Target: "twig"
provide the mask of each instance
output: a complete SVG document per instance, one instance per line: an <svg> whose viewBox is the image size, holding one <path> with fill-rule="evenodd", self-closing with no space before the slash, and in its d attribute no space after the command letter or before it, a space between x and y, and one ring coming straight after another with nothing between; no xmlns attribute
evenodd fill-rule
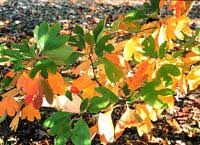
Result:
<svg viewBox="0 0 200 145"><path fill-rule="evenodd" d="M92 60L91 53L89 55L89 59L91 63L92 68L94 77L94 79L100 87L101 86L102 86L100 82L98 80L95 73L95 68Z"/></svg>

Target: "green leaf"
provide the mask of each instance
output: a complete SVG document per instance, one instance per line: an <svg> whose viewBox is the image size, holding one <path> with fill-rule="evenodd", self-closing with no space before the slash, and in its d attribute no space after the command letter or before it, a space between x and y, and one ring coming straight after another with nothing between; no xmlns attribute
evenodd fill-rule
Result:
<svg viewBox="0 0 200 145"><path fill-rule="evenodd" d="M85 40L91 47L92 48L93 48L95 41L94 43L94 39L93 35L89 34L91 33L86 33L85 36Z"/></svg>
<svg viewBox="0 0 200 145"><path fill-rule="evenodd" d="M167 88L163 89L162 89L158 91L158 94L164 96L170 95L174 95L176 92L174 90Z"/></svg>
<svg viewBox="0 0 200 145"><path fill-rule="evenodd" d="M2 115L4 116L0 116L0 123L4 122L5 118L6 120L7 114Z"/></svg>
<svg viewBox="0 0 200 145"><path fill-rule="evenodd" d="M80 118L76 124L75 125L75 126L72 131L70 138L73 144L78 145L91 145L90 133L89 128L86 122L81 118Z"/></svg>
<svg viewBox="0 0 200 145"><path fill-rule="evenodd" d="M7 56L11 58L18 59L18 60L22 60L24 58L22 54L17 50L6 49L2 49L1 51L0 49L0 54Z"/></svg>
<svg viewBox="0 0 200 145"><path fill-rule="evenodd" d="M101 20L97 25L95 29L93 30L94 40L96 43L98 40L99 35L100 36L103 31L105 24L105 20Z"/></svg>
<svg viewBox="0 0 200 145"><path fill-rule="evenodd" d="M72 101L72 94L68 89L65 93L65 96Z"/></svg>
<svg viewBox="0 0 200 145"><path fill-rule="evenodd" d="M160 59L164 58L166 51L165 47L166 47L167 42L165 40L165 42L161 44L159 51L159 58L162 58Z"/></svg>
<svg viewBox="0 0 200 145"><path fill-rule="evenodd" d="M74 50L71 48L67 46L62 46L64 47L59 47L61 48L45 51L44 50L43 54L48 56L48 58L55 62L57 65L64 65L65 63L72 54L73 52L74 54Z"/></svg>
<svg viewBox="0 0 200 145"><path fill-rule="evenodd" d="M142 44L144 47L143 49L144 53L142 53L146 56L149 56L154 58L158 58L158 57L157 53L155 49L156 45L155 46L155 41L151 35L143 41Z"/></svg>
<svg viewBox="0 0 200 145"><path fill-rule="evenodd" d="M64 67L69 68L69 66L75 62L78 58L84 55L85 54L83 54L79 52L74 52L65 60L65 64L66 66Z"/></svg>
<svg viewBox="0 0 200 145"><path fill-rule="evenodd" d="M42 59L38 61L34 64L34 67L30 74L30 77L33 78L34 78L36 74L40 71L41 71L41 75L45 78L48 78L48 69L50 69L52 73L54 73L55 75L57 67L56 65L52 60L48 59Z"/></svg>
<svg viewBox="0 0 200 145"><path fill-rule="evenodd" d="M36 26L33 32L34 32L34 37L37 43L37 47L39 48L40 52L42 52L46 50L50 50L59 48L64 46L67 41L68 41L69 37L68 35L59 35L59 31L61 30L61 24L57 23L55 24L51 27L49 27L47 22L43 21L39 26Z"/></svg>
<svg viewBox="0 0 200 145"><path fill-rule="evenodd" d="M83 100L80 106L80 111L82 112L87 108L89 101L89 99L87 98Z"/></svg>
<svg viewBox="0 0 200 145"><path fill-rule="evenodd" d="M132 11L128 13L125 18L125 21L131 21L140 19L147 18L147 16L144 11L145 10L141 10L135 9L134 10L130 10Z"/></svg>
<svg viewBox="0 0 200 145"><path fill-rule="evenodd" d="M51 85L49 85L47 80L40 80L40 87L41 85L43 92L44 90L45 97L48 103L51 104L53 103L53 92L50 86Z"/></svg>
<svg viewBox="0 0 200 145"><path fill-rule="evenodd" d="M104 64L104 68L107 76L109 80L113 83L115 83L120 80L123 76L123 73L117 65L112 63L112 62L105 58L100 58L100 61Z"/></svg>
<svg viewBox="0 0 200 145"><path fill-rule="evenodd" d="M70 135L70 132L71 126L64 126L63 129L63 133L60 135L55 137L54 141L54 145L66 145L66 141L67 142Z"/></svg>
<svg viewBox="0 0 200 145"><path fill-rule="evenodd" d="M95 48L95 52L97 56L103 56L103 51L106 50L106 43L111 37L113 35L106 35L102 37L101 37L97 43ZM110 47L110 46L107 45L107 47ZM111 49L113 49L112 47ZM107 48L108 49L110 48Z"/></svg>
<svg viewBox="0 0 200 145"><path fill-rule="evenodd" d="M103 87L98 87L94 89L96 90L96 91L106 97L110 97L111 101L110 99L110 103L116 103L119 99L119 97L117 96L111 91L107 88Z"/></svg>
<svg viewBox="0 0 200 145"><path fill-rule="evenodd" d="M43 124L44 127L46 128L50 128L50 135L55 136L56 136L54 142L55 145L65 145L65 144L67 141L70 135L71 123L71 118L72 114L67 112L55 112L57 113L53 113L48 119L47 118Z"/></svg>
<svg viewBox="0 0 200 145"><path fill-rule="evenodd" d="M108 52L112 52L114 50L114 46L111 44L109 44L105 46L104 49L104 50Z"/></svg>
<svg viewBox="0 0 200 145"><path fill-rule="evenodd" d="M68 121L70 121L72 114L67 112L57 112L53 113L48 119L47 118L43 124L44 127L47 128L52 128L56 126L59 122L65 119Z"/></svg>
<svg viewBox="0 0 200 145"><path fill-rule="evenodd" d="M127 84L124 84L122 89L126 97L127 96L130 94L130 89L129 89Z"/></svg>
<svg viewBox="0 0 200 145"><path fill-rule="evenodd" d="M156 108L159 109L166 107L166 104L158 98L159 92L159 90L156 90L156 87L160 85L161 82L159 81L161 80L155 79L150 82L146 82L141 89L141 91L137 94L135 95L138 96L143 100L143 101L151 106Z"/></svg>
<svg viewBox="0 0 200 145"><path fill-rule="evenodd" d="M185 54L183 53L186 51L182 50L178 50L180 51L176 51L173 55L173 58L177 58Z"/></svg>
<svg viewBox="0 0 200 145"><path fill-rule="evenodd" d="M173 84L172 79L170 75L174 76L178 76L180 75L180 71L176 65L170 64L165 64L161 66L157 73L157 76L160 80L162 77L165 82L165 85L168 86L172 84L172 82Z"/></svg>
<svg viewBox="0 0 200 145"><path fill-rule="evenodd" d="M92 98L89 103L90 103L87 110L92 113L96 113L106 108L110 103L110 97L109 96L105 96L99 97L96 96Z"/></svg>
<svg viewBox="0 0 200 145"><path fill-rule="evenodd" d="M83 36L84 36L84 30L82 29L83 28L78 25L76 25L73 31L77 34L79 34Z"/></svg>
<svg viewBox="0 0 200 145"><path fill-rule="evenodd" d="M5 62L11 60L8 58L4 58L6 57L2 58L4 57L0 58L0 62Z"/></svg>

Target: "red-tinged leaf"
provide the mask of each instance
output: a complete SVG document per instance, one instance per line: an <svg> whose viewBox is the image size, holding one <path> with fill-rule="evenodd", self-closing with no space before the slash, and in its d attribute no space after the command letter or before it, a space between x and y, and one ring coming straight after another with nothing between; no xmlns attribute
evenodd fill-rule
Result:
<svg viewBox="0 0 200 145"><path fill-rule="evenodd" d="M101 143L104 144L110 143L114 141L114 128L111 116L113 110L111 110L105 113L100 113L99 115L98 122L98 126L100 137Z"/></svg>
<svg viewBox="0 0 200 145"><path fill-rule="evenodd" d="M36 94L33 98L33 105L35 109L40 109L42 105L43 101L43 100L42 96L38 96L40 95L36 96ZM53 99L52 98L52 100L53 100Z"/></svg>
<svg viewBox="0 0 200 145"><path fill-rule="evenodd" d="M35 78L31 79L33 78L30 78L28 73L24 72L23 72L18 79L17 84L16 83L17 89L21 90L20 89L24 91L27 95L31 94L32 95L37 94L38 90L39 92L38 86L39 84L38 83L39 75L36 75Z"/></svg>
<svg viewBox="0 0 200 145"><path fill-rule="evenodd" d="M0 103L0 109L1 107L0 112L0 116L2 116L6 114L8 114L10 116L14 116L15 114L19 109L20 108L19 103L14 100L13 97L7 96L8 97L4 97L2 101Z"/></svg>
<svg viewBox="0 0 200 145"><path fill-rule="evenodd" d="M80 92L77 87L73 86L71 86L71 89L70 89L72 93L77 94L81 93Z"/></svg>
<svg viewBox="0 0 200 145"><path fill-rule="evenodd" d="M117 123L115 127L115 139L117 139L121 136L125 129L126 128L135 127L139 125L139 122L137 118L136 120L136 115L135 110L130 109L127 105L127 108L125 112L121 117Z"/></svg>
<svg viewBox="0 0 200 145"><path fill-rule="evenodd" d="M34 95L30 94L28 94L25 98L25 104L27 104L27 105L32 102L33 98Z"/></svg>
<svg viewBox="0 0 200 145"><path fill-rule="evenodd" d="M40 113L39 110L35 109L32 103L31 103L27 105L22 109L21 113L21 117L22 119L26 119L27 117L27 120L33 122L35 118L39 120L41 119Z"/></svg>

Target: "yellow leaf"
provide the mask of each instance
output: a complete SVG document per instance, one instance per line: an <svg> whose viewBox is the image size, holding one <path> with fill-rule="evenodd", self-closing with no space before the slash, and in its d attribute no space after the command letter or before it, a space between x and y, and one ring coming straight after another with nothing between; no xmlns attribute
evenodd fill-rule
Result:
<svg viewBox="0 0 200 145"><path fill-rule="evenodd" d="M85 98L91 98L95 96L100 96L100 94L95 91L96 85L94 85L89 87L88 87L83 90L82 97Z"/></svg>
<svg viewBox="0 0 200 145"><path fill-rule="evenodd" d="M168 105L169 109L173 110L174 106L174 96L158 96L158 98L162 100L162 101Z"/></svg>
<svg viewBox="0 0 200 145"><path fill-rule="evenodd" d="M110 143L114 141L114 128L111 116L113 110L111 110L105 113L100 113L99 116L98 121L98 125L100 137L101 142L104 144Z"/></svg>
<svg viewBox="0 0 200 145"><path fill-rule="evenodd" d="M143 57L142 53L141 55L142 49L142 47L140 43L138 43L142 40L139 40L139 38L135 36L129 40L125 46L123 53L123 55L126 61L127 60L131 60L131 59L134 53L134 57L137 61L141 61Z"/></svg>
<svg viewBox="0 0 200 145"><path fill-rule="evenodd" d="M1 107L0 112L0 116L2 116L6 114L8 114L10 116L14 116L15 114L19 109L19 103L14 100L13 97L7 96L8 97L4 97L3 99L0 103L0 109Z"/></svg>
<svg viewBox="0 0 200 145"><path fill-rule="evenodd" d="M200 83L200 66L197 66L193 67L186 77L187 82L188 80L189 90L193 90L197 88L198 88L198 87Z"/></svg>
<svg viewBox="0 0 200 145"><path fill-rule="evenodd" d="M34 108L32 103L31 103L27 105L22 109L21 114L21 118L24 119L28 118L26 119L32 122L34 121L34 117L35 118L39 120L41 119L41 116L39 110L38 110Z"/></svg>
<svg viewBox="0 0 200 145"><path fill-rule="evenodd" d="M64 95L66 90L67 85L66 84L62 76L59 72L56 72L56 74L54 74L50 72L48 74L48 82L54 94L57 94Z"/></svg>

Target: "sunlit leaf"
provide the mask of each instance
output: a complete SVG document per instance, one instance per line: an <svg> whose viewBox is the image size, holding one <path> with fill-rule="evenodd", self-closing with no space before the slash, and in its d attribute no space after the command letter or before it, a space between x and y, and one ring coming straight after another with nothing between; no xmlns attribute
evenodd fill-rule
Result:
<svg viewBox="0 0 200 145"><path fill-rule="evenodd" d="M106 113L100 113L99 115L98 122L98 126L100 137L101 142L105 144L110 143L114 141L114 128L111 116L111 114L113 110L109 110L111 111L107 111Z"/></svg>
<svg viewBox="0 0 200 145"><path fill-rule="evenodd" d="M27 105L22 109L21 114L21 118L23 119L27 119L29 121L33 122L35 118L39 120L41 119L41 116L39 110L35 109L32 103L31 103Z"/></svg>

